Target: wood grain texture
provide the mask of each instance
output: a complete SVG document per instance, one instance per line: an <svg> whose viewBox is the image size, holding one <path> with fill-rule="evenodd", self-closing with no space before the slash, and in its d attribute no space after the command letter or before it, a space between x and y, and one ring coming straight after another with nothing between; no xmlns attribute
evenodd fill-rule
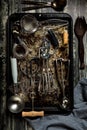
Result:
<svg viewBox="0 0 87 130"><path fill-rule="evenodd" d="M5 81L6 64L5 60L6 58L6 54L5 50L6 44L6 23L8 16L12 14L13 13L22 13L22 5L20 4L21 0L1 0L0 3L0 94L1 92L0 99L0 120L1 124L0 126L0 130L27 130L31 129L28 123L22 118L18 118L9 114L8 113L6 117L6 79ZM85 56L85 64L86 66L84 70L79 70L79 66L78 49L78 42L76 37L75 36L74 31L73 34L73 51L74 71L74 86L76 85L81 78L86 77L87 79L87 32L86 35L84 36L84 40ZM87 0L74 0L76 1L71 0L67 0L67 6L65 8L64 12L70 14L73 20L73 26L78 15L81 16L85 16L87 22ZM44 8L46 9L41 9L34 11L35 10L29 12L32 12L51 13L57 13L57 12L50 8L48 9ZM48 0L49 2L52 0ZM37 1L42 1L40 0L39 0ZM30 11L26 11L28 12Z"/></svg>

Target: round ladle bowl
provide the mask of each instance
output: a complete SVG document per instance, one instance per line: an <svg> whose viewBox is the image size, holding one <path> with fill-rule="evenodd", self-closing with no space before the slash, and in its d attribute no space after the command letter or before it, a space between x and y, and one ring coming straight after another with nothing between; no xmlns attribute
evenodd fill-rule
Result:
<svg viewBox="0 0 87 130"><path fill-rule="evenodd" d="M23 99L18 95L14 95L12 96L8 99L8 103L7 103L9 111L13 113L17 113L21 112L24 108L25 104Z"/></svg>

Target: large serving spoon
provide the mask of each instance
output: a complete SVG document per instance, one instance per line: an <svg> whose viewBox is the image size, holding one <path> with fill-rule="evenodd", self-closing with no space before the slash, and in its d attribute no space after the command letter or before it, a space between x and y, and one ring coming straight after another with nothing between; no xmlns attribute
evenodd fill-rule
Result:
<svg viewBox="0 0 87 130"><path fill-rule="evenodd" d="M8 100L8 104L7 102L8 106L8 108L10 112L14 113L18 113L22 111L24 109L25 103L23 97L22 95L22 97L18 94L16 94L16 90L17 88L15 88L16 86L17 87L18 83L17 79L18 75L17 66L17 59L15 58L11 58L11 67L12 75L14 86L13 85L15 93L15 95L11 96Z"/></svg>
<svg viewBox="0 0 87 130"><path fill-rule="evenodd" d="M85 66L84 61L84 49L83 38L85 34L87 29L86 25L86 21L84 17L77 17L76 22L75 20L74 31L76 36L78 40L78 51L80 62L80 69L84 69Z"/></svg>
<svg viewBox="0 0 87 130"><path fill-rule="evenodd" d="M23 11L31 10L36 9L42 8L46 8L50 7L57 11L63 11L63 10L67 3L67 0L54 0L51 2L43 2L29 1L24 1L24 0L20 3L27 5L33 5L35 6L27 7L22 8Z"/></svg>

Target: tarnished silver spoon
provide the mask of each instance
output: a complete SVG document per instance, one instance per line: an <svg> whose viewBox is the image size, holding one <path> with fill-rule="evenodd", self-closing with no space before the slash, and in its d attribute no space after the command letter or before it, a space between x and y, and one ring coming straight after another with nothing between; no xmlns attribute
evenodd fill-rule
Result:
<svg viewBox="0 0 87 130"><path fill-rule="evenodd" d="M43 2L29 1L24 1L24 0L20 3L27 5L33 5L35 6L25 7L21 9L24 11L36 9L42 8L46 8L50 7L57 11L63 11L63 10L67 3L67 0L55 0L51 2Z"/></svg>
<svg viewBox="0 0 87 130"><path fill-rule="evenodd" d="M14 89L15 95L14 95L9 98L7 103L9 111L13 113L17 113L21 112L24 108L25 104L23 97L23 96L20 95L16 93L16 92L18 85L17 79L18 75L17 66L17 59L15 58L11 58L11 67L12 75L14 86L13 85Z"/></svg>

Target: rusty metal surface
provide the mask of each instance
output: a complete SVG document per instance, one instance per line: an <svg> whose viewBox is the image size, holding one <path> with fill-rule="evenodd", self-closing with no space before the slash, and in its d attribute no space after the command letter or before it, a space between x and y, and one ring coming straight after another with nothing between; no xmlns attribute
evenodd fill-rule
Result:
<svg viewBox="0 0 87 130"><path fill-rule="evenodd" d="M6 110L5 112L6 106L6 88L5 75L6 61L5 63L6 54L5 50L6 44L6 23L8 16L15 12L22 12L22 6L20 5L20 1L22 0L8 0L10 1L5 0L1 0L0 3L0 36L0 83L0 90L1 94L0 101L0 120L1 122L0 129L9 130L15 130L22 129L27 130L31 129L29 125L23 120L25 119L19 119L11 115L7 115L7 118L6 115ZM84 38L85 57L85 62L86 66L84 70L79 70L78 50L78 43L76 38L74 34L73 35L73 49L74 71L74 87L77 83L79 79L80 80L83 77L87 77L87 57L86 59L87 53L87 37L87 33ZM74 24L76 17L79 15L83 16L84 15L87 21L87 1L85 0L78 0L72 1L74 0L68 0L67 5L64 11L66 13L70 14L72 16L73 20L73 24ZM35 11L38 12L46 12L50 13L52 12L57 13L57 12L50 8L51 9L42 9ZM32 12L36 12L34 11L29 11ZM38 0L40 1L42 0ZM50 1L52 0L48 0Z"/></svg>

